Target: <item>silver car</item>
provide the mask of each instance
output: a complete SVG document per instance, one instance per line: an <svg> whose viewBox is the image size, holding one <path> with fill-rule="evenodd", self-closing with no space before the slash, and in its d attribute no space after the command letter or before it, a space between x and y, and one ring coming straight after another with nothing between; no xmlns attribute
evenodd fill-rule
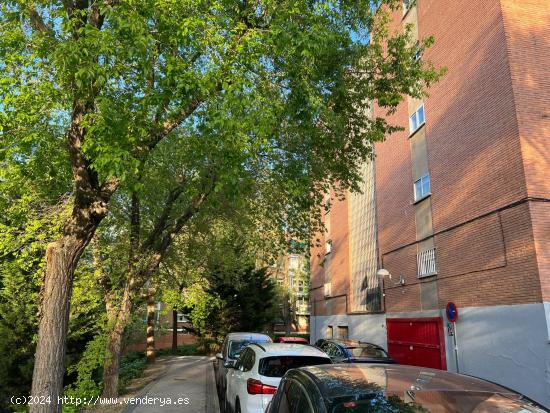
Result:
<svg viewBox="0 0 550 413"><path fill-rule="evenodd" d="M233 333L230 333L226 336L222 346L221 352L216 355L216 360L214 365L217 389L221 400L220 405L225 406L225 398L227 382L226 377L228 369L233 366L240 355L241 351L250 343L265 343L272 342L271 338L267 335L258 333L242 332L237 332Z"/></svg>

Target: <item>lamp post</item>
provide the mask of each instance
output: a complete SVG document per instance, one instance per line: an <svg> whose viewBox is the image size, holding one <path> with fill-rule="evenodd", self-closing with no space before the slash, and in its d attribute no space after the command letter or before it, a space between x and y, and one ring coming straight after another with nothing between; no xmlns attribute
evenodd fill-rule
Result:
<svg viewBox="0 0 550 413"><path fill-rule="evenodd" d="M391 275L389 271L388 270L384 268L380 268L377 272L377 276L379 280L381 286L382 294L382 301L383 301L382 305L384 313L386 311L386 307L385 296L386 296L385 291L384 279L386 278L391 279Z"/></svg>

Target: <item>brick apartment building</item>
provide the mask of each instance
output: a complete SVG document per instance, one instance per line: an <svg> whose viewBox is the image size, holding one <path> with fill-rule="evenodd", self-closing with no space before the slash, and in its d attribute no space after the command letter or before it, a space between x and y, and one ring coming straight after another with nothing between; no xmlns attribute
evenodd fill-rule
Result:
<svg viewBox="0 0 550 413"><path fill-rule="evenodd" d="M272 327L274 334L305 333L309 333L309 263L305 255L299 253L291 252L279 256L275 264L269 267L269 274L284 294L284 298L280 310L280 318Z"/></svg>
<svg viewBox="0 0 550 413"><path fill-rule="evenodd" d="M311 340L329 336L354 338L375 342L389 349L390 354L403 363L441 368L489 379L519 391L550 408L550 2L546 0L489 0L477 1L417 0L416 5L395 13L392 24L397 28L413 23L419 39L433 34L437 42L423 56L438 66L448 67L448 73L429 92L430 96L420 101L408 99L389 120L406 127L406 131L394 134L375 146L376 160L363 166L364 183L363 194L350 194L345 201L334 201L324 220L328 231L320 237L322 246L311 250ZM460 311L455 332L445 315L445 305L453 301ZM376 275L379 268L387 269L393 278L381 280ZM374 107L374 115L383 115Z"/></svg>

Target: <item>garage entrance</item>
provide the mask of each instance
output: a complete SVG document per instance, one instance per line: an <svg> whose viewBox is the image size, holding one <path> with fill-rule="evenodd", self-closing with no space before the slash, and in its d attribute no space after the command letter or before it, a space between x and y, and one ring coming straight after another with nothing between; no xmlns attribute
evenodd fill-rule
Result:
<svg viewBox="0 0 550 413"><path fill-rule="evenodd" d="M444 334L442 318L436 317L434 318L391 318L387 319L388 350L390 356L395 359L398 363L402 364L441 369L446 370L445 338Z"/></svg>

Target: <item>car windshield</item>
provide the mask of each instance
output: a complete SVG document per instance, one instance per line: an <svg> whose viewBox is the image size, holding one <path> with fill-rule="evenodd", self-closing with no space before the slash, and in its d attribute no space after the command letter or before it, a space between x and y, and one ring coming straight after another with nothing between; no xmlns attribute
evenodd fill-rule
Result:
<svg viewBox="0 0 550 413"><path fill-rule="evenodd" d="M262 358L259 363L259 374L268 377L282 377L288 370L301 367L308 366L326 364L330 364L331 360L327 357L305 356L275 356Z"/></svg>
<svg viewBox="0 0 550 413"><path fill-rule="evenodd" d="M382 349L376 346L368 344L359 344L361 345L346 347L352 354L353 358L387 358L388 356L386 352Z"/></svg>
<svg viewBox="0 0 550 413"><path fill-rule="evenodd" d="M237 359L244 348L248 345L252 343L263 343L268 341L264 339L253 339L249 340L234 340L229 342L228 358L233 359Z"/></svg>
<svg viewBox="0 0 550 413"><path fill-rule="evenodd" d="M458 413L543 413L543 411L533 406L527 405L521 401L509 398L503 395L493 393L465 391L461 392L454 391L450 392L441 391L435 392L418 392L408 391L403 394L396 394L390 395L382 393L372 394L360 394L344 399L340 398L333 400L328 411L332 413L429 413L445 413L449 412Z"/></svg>

